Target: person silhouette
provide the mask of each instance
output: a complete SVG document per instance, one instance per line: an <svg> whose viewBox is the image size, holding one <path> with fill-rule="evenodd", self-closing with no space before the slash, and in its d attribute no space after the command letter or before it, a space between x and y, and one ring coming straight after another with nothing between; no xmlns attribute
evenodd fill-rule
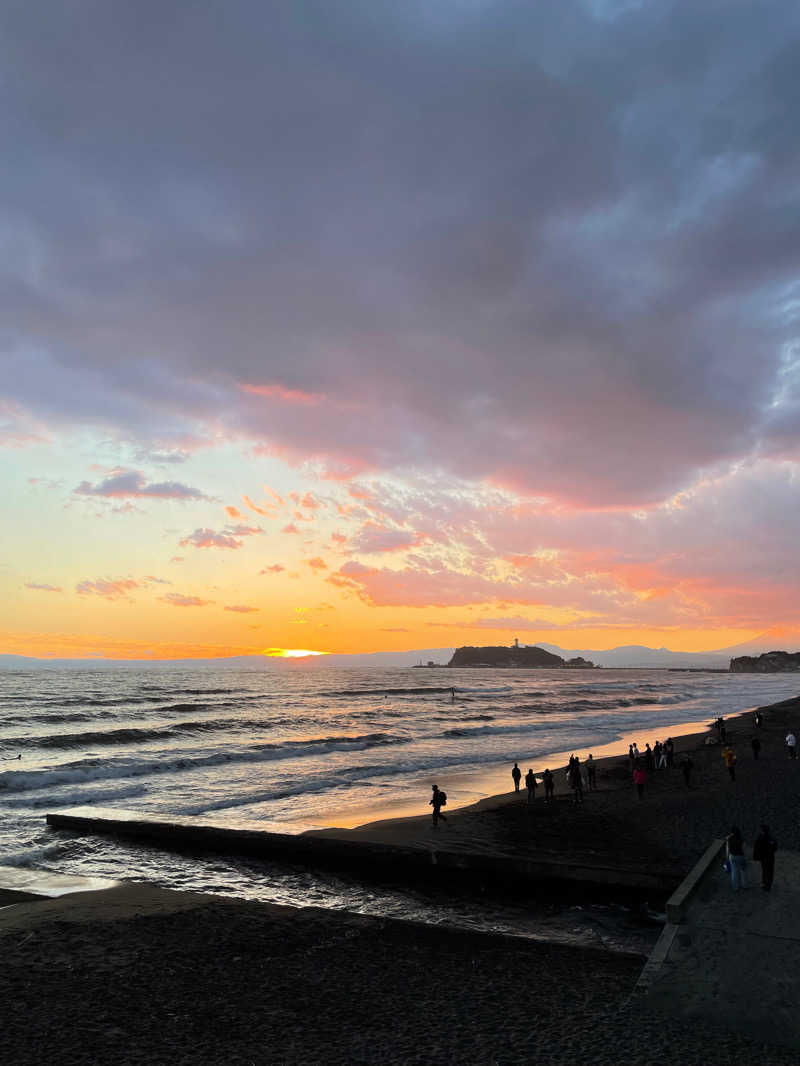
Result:
<svg viewBox="0 0 800 1066"><path fill-rule="evenodd" d="M554 779L552 773L549 768L546 768L543 774L543 781L545 789L545 802L549 804L554 801Z"/></svg>
<svg viewBox="0 0 800 1066"><path fill-rule="evenodd" d="M519 793L520 785L520 781L522 776L521 771L518 766L517 762L515 762L511 773L514 783L515 791Z"/></svg>
<svg viewBox="0 0 800 1066"><path fill-rule="evenodd" d="M447 801L447 797L445 793L439 789L437 784L433 784L432 789L432 796L428 804L432 806L432 824L435 829L438 825L438 821L440 818L447 824L447 818L441 811L441 807L445 805Z"/></svg>
<svg viewBox="0 0 800 1066"><path fill-rule="evenodd" d="M531 767L525 775L525 782L528 794L528 805L534 802L537 784L535 776Z"/></svg>

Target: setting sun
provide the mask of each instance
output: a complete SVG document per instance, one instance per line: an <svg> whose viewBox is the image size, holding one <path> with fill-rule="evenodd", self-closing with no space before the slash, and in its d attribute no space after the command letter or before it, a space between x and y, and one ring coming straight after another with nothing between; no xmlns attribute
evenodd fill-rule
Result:
<svg viewBox="0 0 800 1066"><path fill-rule="evenodd" d="M269 657L298 658L313 656L319 656L329 654L326 652L304 649L292 649L270 648L264 650L262 654Z"/></svg>

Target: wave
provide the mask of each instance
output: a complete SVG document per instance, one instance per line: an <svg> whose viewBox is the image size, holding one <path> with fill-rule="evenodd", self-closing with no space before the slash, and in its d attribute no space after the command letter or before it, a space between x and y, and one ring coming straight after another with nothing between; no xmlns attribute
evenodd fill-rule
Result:
<svg viewBox="0 0 800 1066"><path fill-rule="evenodd" d="M203 756L132 761L88 759L51 769L37 770L11 770L0 773L0 792L11 793L89 781L136 777L207 768L232 763L253 763L326 754L337 751L364 750L374 747L406 743L405 738L385 733L373 733L360 736L323 737L272 744L257 745L243 751L219 752Z"/></svg>

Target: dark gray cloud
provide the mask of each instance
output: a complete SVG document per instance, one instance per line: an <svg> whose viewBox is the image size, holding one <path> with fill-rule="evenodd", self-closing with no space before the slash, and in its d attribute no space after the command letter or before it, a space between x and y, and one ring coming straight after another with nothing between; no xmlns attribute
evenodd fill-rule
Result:
<svg viewBox="0 0 800 1066"><path fill-rule="evenodd" d="M796 347L800 220L795 104L798 90L800 8L777 0L729 5L677 2L424 3L172 4L72 1L47 12L15 3L3 12L5 137L0 224L0 344L10 400L49 426L79 422L174 451L215 429L338 469L422 467L501 481L530 492L595 503L648 503L747 455L797 456L800 409ZM268 395L243 391L244 384L282 387Z"/></svg>

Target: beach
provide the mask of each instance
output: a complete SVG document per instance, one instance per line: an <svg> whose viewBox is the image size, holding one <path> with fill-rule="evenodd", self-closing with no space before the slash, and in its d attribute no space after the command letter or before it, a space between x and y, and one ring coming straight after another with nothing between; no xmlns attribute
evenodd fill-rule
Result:
<svg viewBox="0 0 800 1066"><path fill-rule="evenodd" d="M628 1000L644 961L643 954L606 951L309 908L296 909L135 884L0 909L4 1048L8 1062L26 1064L292 1064L317 1059L332 1063L559 1063L726 1064L754 1059L779 1064L796 1062L796 1052L720 1030L711 1019L688 1026L634 1005ZM782 847L797 849L796 803L798 762L788 761L783 740L787 726L800 719L800 700L765 708L761 758L756 763L749 750L752 716L729 721L729 737L739 754L736 783L729 780L717 745L705 746L706 732L682 738L677 750L692 750L695 787L686 790L679 768L652 774L641 804L632 793L622 755L598 764L598 790L576 808L562 791L555 816L532 813L517 795L503 795L450 815L452 835L472 836L499 850L532 847L532 816L537 847L551 855L580 853L596 862L605 848L633 867L657 861L686 870L698 852L737 819L750 843L759 821L768 819ZM373 824L348 833L368 839L429 840L430 817Z"/></svg>

